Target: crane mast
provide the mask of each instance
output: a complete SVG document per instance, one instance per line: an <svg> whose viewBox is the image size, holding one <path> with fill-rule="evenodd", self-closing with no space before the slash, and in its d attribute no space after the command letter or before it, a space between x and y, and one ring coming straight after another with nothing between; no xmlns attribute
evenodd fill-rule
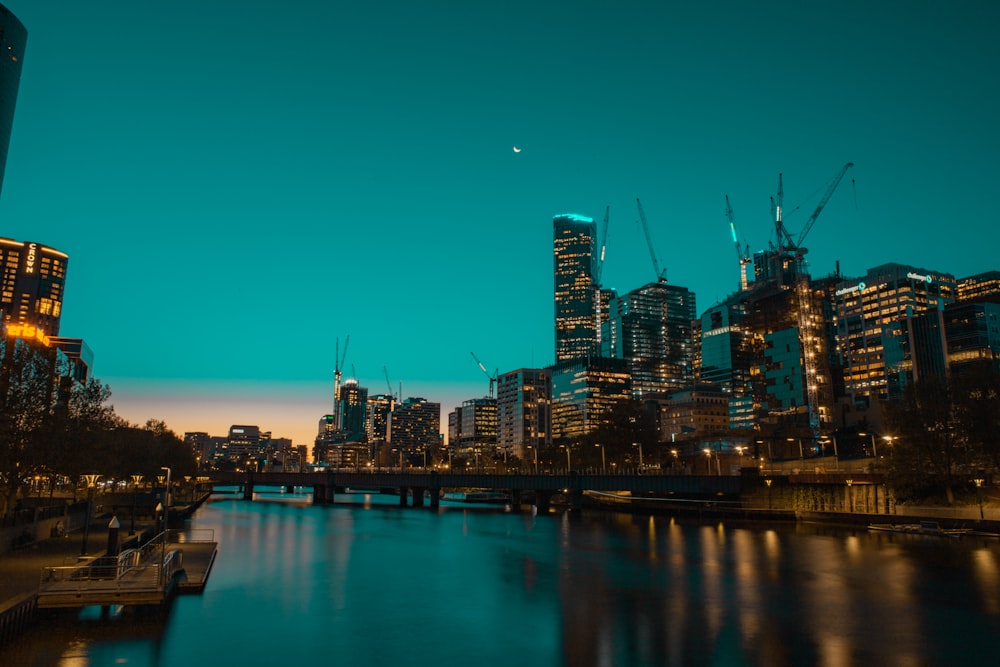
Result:
<svg viewBox="0 0 1000 667"><path fill-rule="evenodd" d="M640 199L637 196L636 201L642 226L657 279L658 282L666 282L665 271L661 271L658 259L657 259L648 225Z"/></svg>
<svg viewBox="0 0 1000 667"><path fill-rule="evenodd" d="M345 340L345 344L342 357L340 353L339 342L339 336L336 340L334 380L334 399L333 412L335 427L338 432L342 430L341 397L341 382L343 371L343 366L349 342L350 336L348 335Z"/></svg>
<svg viewBox="0 0 1000 667"><path fill-rule="evenodd" d="M742 249L738 240L735 228L735 222L734 213L728 195L725 195L726 207L726 214L730 224L730 229L737 254L740 267L740 281L741 291L745 291L748 287L747 272L747 267L751 262L749 255L749 248Z"/></svg>

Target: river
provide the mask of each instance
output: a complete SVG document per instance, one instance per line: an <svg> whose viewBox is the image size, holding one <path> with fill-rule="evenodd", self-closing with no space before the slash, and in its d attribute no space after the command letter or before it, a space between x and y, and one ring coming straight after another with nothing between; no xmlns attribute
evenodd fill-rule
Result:
<svg viewBox="0 0 1000 667"><path fill-rule="evenodd" d="M1000 665L1000 543L980 538L950 540L807 525L700 524L620 514L546 515L443 503L440 510L400 507L395 496L337 496L355 502L315 508L296 495L260 494L261 502L218 496L195 513L190 526L212 529L220 551L204 594L179 596L166 616L126 614L109 621L65 615L39 624L0 652L0 665L35 667L246 667L288 665L493 667L761 665Z"/></svg>

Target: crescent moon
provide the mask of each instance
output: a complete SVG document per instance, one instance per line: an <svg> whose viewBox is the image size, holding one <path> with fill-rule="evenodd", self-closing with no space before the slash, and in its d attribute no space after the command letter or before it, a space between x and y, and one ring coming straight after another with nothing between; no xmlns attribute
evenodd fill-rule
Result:
<svg viewBox="0 0 1000 667"><path fill-rule="evenodd" d="M523 150L516 146L513 146L513 152L518 153L519 153Z"/></svg>

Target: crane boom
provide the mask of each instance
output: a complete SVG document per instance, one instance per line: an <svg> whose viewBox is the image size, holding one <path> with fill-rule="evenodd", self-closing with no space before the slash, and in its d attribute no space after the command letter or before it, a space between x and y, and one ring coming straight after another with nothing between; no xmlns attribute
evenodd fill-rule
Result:
<svg viewBox="0 0 1000 667"><path fill-rule="evenodd" d="M639 198L636 199L639 215L653 265L654 270L658 281L665 281L664 272L660 268L659 262L656 256L651 236L645 214Z"/></svg>
<svg viewBox="0 0 1000 667"><path fill-rule="evenodd" d="M387 387L389 392L389 396L393 398L393 391L386 365L383 368L385 379L387 383Z"/></svg>
<svg viewBox="0 0 1000 667"><path fill-rule="evenodd" d="M498 370L491 375L487 370L485 366L473 352L470 353L480 369L489 379L489 397L492 398L493 394L494 384L496 383L498 375Z"/></svg>
<svg viewBox="0 0 1000 667"><path fill-rule="evenodd" d="M607 204L602 226L600 251L596 271L595 283L600 287L602 274L606 251L607 237L609 221L609 216L610 206Z"/></svg>
<svg viewBox="0 0 1000 667"><path fill-rule="evenodd" d="M844 165L833 179L819 203L817 207L805 224L798 238L797 247L801 246L816 220L826 205L848 170L855 165L849 162Z"/></svg>

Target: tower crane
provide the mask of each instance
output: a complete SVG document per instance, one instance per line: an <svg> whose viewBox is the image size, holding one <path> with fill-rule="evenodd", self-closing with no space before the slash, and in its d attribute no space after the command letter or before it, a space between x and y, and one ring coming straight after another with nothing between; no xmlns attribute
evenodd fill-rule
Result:
<svg viewBox="0 0 1000 667"><path fill-rule="evenodd" d="M820 201L815 210L805 224L798 238L796 245L797 249L801 247L807 235L813 226L816 220L826 205L848 170L855 165L848 161L840 170L832 180Z"/></svg>
<svg viewBox="0 0 1000 667"><path fill-rule="evenodd" d="M388 393L389 397L395 399L396 397L394 396L392 387L388 372L385 365L383 368L385 379L387 383Z"/></svg>
<svg viewBox="0 0 1000 667"><path fill-rule="evenodd" d="M498 369L494 371L493 375L490 375L485 366L473 352L470 353L480 369L489 379L489 397L493 399L494 384L496 383L498 375Z"/></svg>
<svg viewBox="0 0 1000 667"><path fill-rule="evenodd" d="M345 341L342 357L340 353L339 336L336 340L335 359L334 382L334 408L333 412L336 429L340 431L342 427L342 418L340 405L341 383L343 368L350 337L348 334Z"/></svg>
<svg viewBox="0 0 1000 667"><path fill-rule="evenodd" d="M733 210L728 195L725 195L726 207L726 214L730 224L730 229L737 254L740 267L740 279L741 291L745 291L748 285L747 276L747 267L751 262L749 254L749 247L747 244L742 250L738 240L735 228L735 220Z"/></svg>
<svg viewBox="0 0 1000 667"><path fill-rule="evenodd" d="M652 261L654 270L656 274L658 282L666 282L665 274L665 270L661 270L654 248L644 211L638 196L636 199L638 211Z"/></svg>

